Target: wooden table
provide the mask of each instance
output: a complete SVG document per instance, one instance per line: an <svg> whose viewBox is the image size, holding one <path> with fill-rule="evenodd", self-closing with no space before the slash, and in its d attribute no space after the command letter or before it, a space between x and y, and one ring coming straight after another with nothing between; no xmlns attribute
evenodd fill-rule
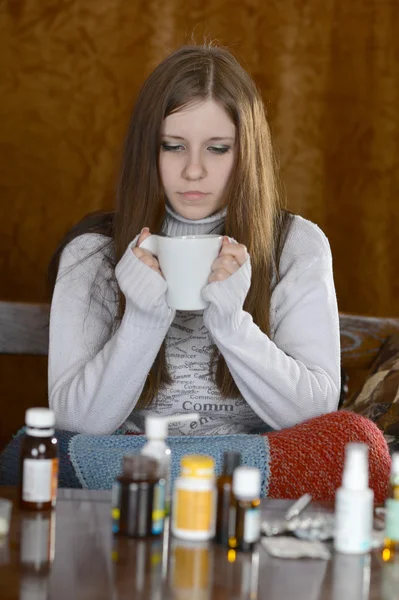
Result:
<svg viewBox="0 0 399 600"><path fill-rule="evenodd" d="M5 600L60 600L143 599L215 600L252 598L275 600L364 600L368 598L381 600L399 598L399 565L382 563L378 552L366 557L336 555L329 561L304 559L300 560L287 560L271 558L262 547L252 555L230 553L214 544L183 543L169 536L159 540L136 540L112 537L110 523L110 492L60 489L56 509L51 516L23 513L14 505L10 534L0 548L0 599ZM275 516L284 513L290 502L264 499L262 507L263 516ZM0 496L16 500L16 489L0 487ZM55 550L51 567L41 558L52 554L52 546ZM26 562L30 558L36 565L28 567Z"/></svg>

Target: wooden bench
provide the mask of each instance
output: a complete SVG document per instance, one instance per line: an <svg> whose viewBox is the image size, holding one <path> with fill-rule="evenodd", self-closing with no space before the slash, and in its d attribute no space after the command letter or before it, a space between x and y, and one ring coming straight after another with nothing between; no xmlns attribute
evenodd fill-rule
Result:
<svg viewBox="0 0 399 600"><path fill-rule="evenodd" d="M0 301L0 354L31 355L48 355L49 322L49 304L35 304Z"/></svg>
<svg viewBox="0 0 399 600"><path fill-rule="evenodd" d="M46 355L48 351L48 334L49 312L49 304L35 304L0 301L0 354L21 354ZM340 313L340 320L342 364L343 368L368 368L376 356L384 340L393 333L399 333L399 318L380 318Z"/></svg>
<svg viewBox="0 0 399 600"><path fill-rule="evenodd" d="M0 354L21 354L46 355L48 351L48 339L49 305L0 301ZM340 321L342 360L342 367L351 369L356 368L364 369L370 366L377 354L384 340L393 333L399 333L399 318L378 318L340 313Z"/></svg>
<svg viewBox="0 0 399 600"><path fill-rule="evenodd" d="M399 318L379 318L346 314L340 314L341 346L341 358L342 374L340 407L344 402L344 407L350 408L352 395L360 391L367 377L369 370L385 340L392 334L399 334Z"/></svg>
<svg viewBox="0 0 399 600"><path fill-rule="evenodd" d="M342 367L349 378L349 394L362 384L367 371L375 358L384 340L393 333L399 333L399 318L378 318L340 313ZM0 354L31 355L47 355L48 351L49 317L49 304L34 304L0 301Z"/></svg>
<svg viewBox="0 0 399 600"><path fill-rule="evenodd" d="M340 314L341 346L342 365L344 369L352 370L357 369L365 370L369 368L376 357L385 339L392 334L399 334L399 318L379 318L362 316L345 314Z"/></svg>

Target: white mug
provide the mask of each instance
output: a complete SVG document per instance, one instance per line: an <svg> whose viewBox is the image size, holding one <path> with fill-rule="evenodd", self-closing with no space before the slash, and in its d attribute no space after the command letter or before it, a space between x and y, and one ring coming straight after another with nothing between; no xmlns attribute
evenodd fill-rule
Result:
<svg viewBox="0 0 399 600"><path fill-rule="evenodd" d="M219 235L207 234L209 235L191 235L175 237L165 237L152 234L141 243L140 247L150 251L158 260L163 275L168 285L166 299L170 308L187 311L205 309L209 303L202 298L202 289L207 285L213 261L218 257L222 244L223 236Z"/></svg>

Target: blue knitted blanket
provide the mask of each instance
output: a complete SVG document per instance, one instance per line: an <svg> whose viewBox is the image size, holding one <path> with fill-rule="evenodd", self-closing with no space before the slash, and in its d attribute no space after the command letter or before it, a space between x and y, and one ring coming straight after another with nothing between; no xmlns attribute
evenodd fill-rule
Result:
<svg viewBox="0 0 399 600"><path fill-rule="evenodd" d="M81 487L91 489L110 489L114 480L121 472L122 459L124 455L139 453L146 441L145 436L117 435L92 436L57 430L56 435L59 445L60 470L59 487ZM221 472L224 452L229 450L240 451L243 465L256 467L260 469L262 476L261 496L267 496L270 470L269 465L270 459L269 444L267 436L244 434L217 436L172 436L166 440L172 452L171 481L172 485L179 472L180 458L187 454L204 454L214 457L217 475ZM22 429L0 456L0 485L16 485L18 481L19 463L19 452Z"/></svg>

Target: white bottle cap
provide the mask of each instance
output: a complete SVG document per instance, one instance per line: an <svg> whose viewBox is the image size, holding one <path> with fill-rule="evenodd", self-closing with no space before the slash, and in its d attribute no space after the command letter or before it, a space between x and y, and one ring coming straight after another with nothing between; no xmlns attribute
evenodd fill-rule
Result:
<svg viewBox="0 0 399 600"><path fill-rule="evenodd" d="M342 483L342 487L346 489L358 491L364 490L368 488L368 483L369 479L368 472L368 455L369 449L367 445L362 443L350 443L346 445L345 452L345 462Z"/></svg>
<svg viewBox="0 0 399 600"><path fill-rule="evenodd" d="M25 416L25 422L28 427L44 429L45 428L53 428L55 424L55 413L51 409L45 408L31 408L26 411Z"/></svg>
<svg viewBox="0 0 399 600"><path fill-rule="evenodd" d="M168 421L165 420L164 417L156 416L147 416L145 420L145 433L147 438L153 440L159 439L163 440L167 437L168 433Z"/></svg>
<svg viewBox="0 0 399 600"><path fill-rule="evenodd" d="M259 498L261 485L261 474L259 469L252 467L244 467L238 467L234 470L233 477L233 494L239 499L252 499Z"/></svg>
<svg viewBox="0 0 399 600"><path fill-rule="evenodd" d="M169 423L189 421L198 421L200 416L196 413L191 413L187 414L167 416L151 415L146 416L145 423L145 434L148 439L153 440L164 440L168 435L168 427Z"/></svg>
<svg viewBox="0 0 399 600"><path fill-rule="evenodd" d="M398 476L399 474L399 452L395 452L392 456L391 475L394 476Z"/></svg>

